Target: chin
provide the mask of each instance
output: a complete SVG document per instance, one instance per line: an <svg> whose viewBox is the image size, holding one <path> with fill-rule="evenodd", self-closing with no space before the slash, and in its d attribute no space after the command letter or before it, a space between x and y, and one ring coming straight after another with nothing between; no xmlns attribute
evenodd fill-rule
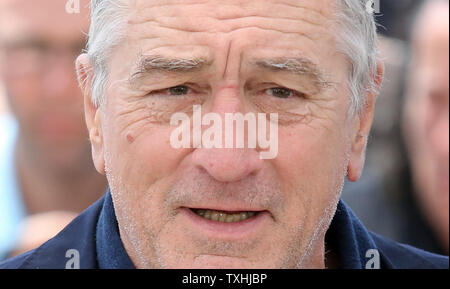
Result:
<svg viewBox="0 0 450 289"><path fill-rule="evenodd" d="M179 264L181 265L176 267L180 268L187 269L247 269L264 268L260 266L254 266L257 265L244 258L223 256L209 255L202 255L195 258L190 262L185 263L187 264Z"/></svg>

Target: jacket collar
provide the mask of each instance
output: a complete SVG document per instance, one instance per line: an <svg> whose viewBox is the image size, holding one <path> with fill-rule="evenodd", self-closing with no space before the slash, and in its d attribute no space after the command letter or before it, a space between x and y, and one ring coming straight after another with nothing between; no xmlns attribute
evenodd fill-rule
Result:
<svg viewBox="0 0 450 289"><path fill-rule="evenodd" d="M96 234L96 244L98 265L100 269L131 269L135 268L132 262L126 252L121 240L111 194L109 189L104 198L104 204L97 223Z"/></svg>
<svg viewBox="0 0 450 289"><path fill-rule="evenodd" d="M378 249L371 235L352 211L341 199L338 204L336 212L331 224L326 234L326 241L330 246L336 250L340 260L340 267L343 269L365 269L369 260L375 256L372 254L379 254Z"/></svg>

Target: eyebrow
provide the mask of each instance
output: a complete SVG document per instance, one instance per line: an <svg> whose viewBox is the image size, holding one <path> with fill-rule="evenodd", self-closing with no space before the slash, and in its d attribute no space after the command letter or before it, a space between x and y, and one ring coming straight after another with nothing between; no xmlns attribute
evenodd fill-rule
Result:
<svg viewBox="0 0 450 289"><path fill-rule="evenodd" d="M212 64L212 61L202 57L192 58L170 58L159 55L140 55L138 59L136 67L131 74L129 78L129 82L132 83L142 77L155 74L177 72L194 72L203 69ZM278 72L287 72L299 75L305 75L311 77L313 80L313 84L318 88L319 92L334 85L332 82L328 81L325 75L314 62L304 57L278 57L276 58L253 58L250 63L260 68Z"/></svg>
<svg viewBox="0 0 450 289"><path fill-rule="evenodd" d="M312 78L314 84L320 91L328 88L333 86L333 83L331 81L327 80L328 78L325 73L322 72L314 62L309 59L302 57L276 57L278 58L260 59L252 59L251 62L254 65L260 68L278 72L286 72L293 73L297 75L304 75Z"/></svg>
<svg viewBox="0 0 450 289"><path fill-rule="evenodd" d="M135 68L131 74L129 78L130 83L144 76L163 73L178 72L192 72L200 70L206 67L211 65L211 61L205 58L169 58L163 56L157 55L150 56L146 55L141 55L138 59L137 64Z"/></svg>

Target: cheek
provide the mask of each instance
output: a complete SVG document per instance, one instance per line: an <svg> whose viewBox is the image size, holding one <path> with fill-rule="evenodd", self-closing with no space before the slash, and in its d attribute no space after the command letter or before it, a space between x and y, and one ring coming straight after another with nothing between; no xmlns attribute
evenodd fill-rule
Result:
<svg viewBox="0 0 450 289"><path fill-rule="evenodd" d="M126 191L132 190L136 193L143 194L151 190L154 190L156 185L160 187L163 182L168 184L157 189L164 192L170 188L170 180L174 178L174 173L178 168L180 163L190 150L184 149L173 149L170 143L170 135L174 128L168 125L153 123L143 116L136 118L140 121L132 121L125 126L123 124L118 124L105 134L105 161L108 167L114 169L113 175L122 181Z"/></svg>
<svg viewBox="0 0 450 289"><path fill-rule="evenodd" d="M303 219L306 225L315 226L323 211L336 201L342 185L345 175L348 149L339 132L322 129L314 129L311 127L303 126L295 129L287 128L280 129L279 138L280 141L278 157L273 161L277 171L290 207L287 211L291 212L287 218L286 222L297 223Z"/></svg>
<svg viewBox="0 0 450 289"><path fill-rule="evenodd" d="M131 222L141 228L139 232L159 230L162 226L161 221L168 218L164 206L165 194L170 188L173 181L174 175L179 163L187 153L183 150L173 149L170 144L169 138L171 130L170 126L163 126L148 124L115 132L110 136L106 136L106 142L105 159L108 181L112 192L117 194L117 201L121 203L119 207L126 211L118 214L122 216L131 216ZM137 208L128 212L128 208ZM144 229L151 226L151 230Z"/></svg>
<svg viewBox="0 0 450 289"><path fill-rule="evenodd" d="M280 128L279 135L279 152L278 156L275 160L275 164L280 173L280 177L284 182L294 186L299 183L308 184L322 180L317 184L330 182L330 177L334 177L339 174L342 170L347 157L348 145L345 140L344 131L340 132L333 129L315 128L307 126L293 128Z"/></svg>

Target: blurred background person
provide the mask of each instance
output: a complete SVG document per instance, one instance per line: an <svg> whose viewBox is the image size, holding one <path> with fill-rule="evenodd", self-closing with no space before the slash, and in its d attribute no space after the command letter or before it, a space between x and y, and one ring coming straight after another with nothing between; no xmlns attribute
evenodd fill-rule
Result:
<svg viewBox="0 0 450 289"><path fill-rule="evenodd" d="M411 56L407 93L404 111L404 133L411 163L411 171L414 187L415 196L420 209L442 248L448 253L449 241L449 4L448 0L431 0L424 5L414 26L412 37Z"/></svg>
<svg viewBox="0 0 450 289"><path fill-rule="evenodd" d="M448 42L449 17L448 10L448 0L425 1L413 0L400 0L396 1L381 1L380 5L381 11L377 18L382 25L379 29L384 36L380 38L380 52L385 62L385 81L377 103L373 127L367 150L367 163L361 180L356 183L347 183L344 188L343 198L353 209L368 228L402 243L406 243L430 251L448 255L448 145L448 57L449 53ZM441 155L440 164L426 165L432 162L433 149L431 142L438 146ZM435 183L437 175L441 186L441 193L431 193L431 183ZM437 120L426 120L425 114L436 114ZM432 113L438 98L442 109ZM433 125L436 136L432 142L430 129ZM428 199L423 194L434 196L434 200ZM439 174L432 166L439 167ZM439 97L431 96L439 91ZM439 75L440 79L431 75ZM410 54L410 44L413 48ZM441 9L442 13L435 13ZM429 57L434 54L434 58Z"/></svg>
<svg viewBox="0 0 450 289"><path fill-rule="evenodd" d="M66 13L66 1L56 0L1 0L0 5L0 74L5 90L7 101L11 115L0 117L0 258L20 253L38 246L58 232L79 213L100 197L99 193L106 189L106 179L96 172L92 163L88 137L83 117L83 99L77 83L74 67L74 60L85 45L84 31L88 31L88 1L80 1L80 13Z"/></svg>

